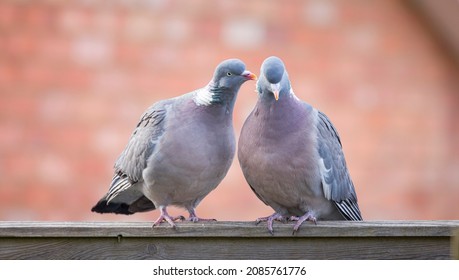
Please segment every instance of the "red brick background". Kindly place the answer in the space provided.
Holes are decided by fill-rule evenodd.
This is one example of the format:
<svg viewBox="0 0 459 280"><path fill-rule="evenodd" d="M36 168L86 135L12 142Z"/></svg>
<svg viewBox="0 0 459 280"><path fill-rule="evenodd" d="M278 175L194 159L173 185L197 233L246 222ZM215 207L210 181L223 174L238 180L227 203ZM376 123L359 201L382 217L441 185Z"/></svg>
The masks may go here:
<svg viewBox="0 0 459 280"><path fill-rule="evenodd" d="M86 1L24 1L2 0L0 4L0 220L154 220L158 212L127 216L91 214L90 208L106 191L112 176L112 166L145 108L158 100L176 96L205 85L210 79L215 66L223 59L237 57L245 61L247 68L258 74L261 62L268 56L277 55L285 61L297 96L319 108L331 118L341 135L349 168L355 184L364 219L459 219L459 100L457 66L414 12L400 1L189 1L148 0ZM252 220L260 216L271 214L272 210L257 199L245 182L236 158L232 168L220 186L205 199L197 209L199 216L225 220ZM255 83L249 81L241 88L234 113L236 134L256 101ZM184 213L179 208L172 213Z"/></svg>

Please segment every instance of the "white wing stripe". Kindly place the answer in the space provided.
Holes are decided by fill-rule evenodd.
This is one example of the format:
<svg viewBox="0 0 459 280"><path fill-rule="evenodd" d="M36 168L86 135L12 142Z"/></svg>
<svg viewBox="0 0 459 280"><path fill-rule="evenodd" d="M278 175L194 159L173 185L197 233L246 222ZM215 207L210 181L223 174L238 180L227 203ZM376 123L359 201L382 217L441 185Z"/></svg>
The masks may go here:
<svg viewBox="0 0 459 280"><path fill-rule="evenodd" d="M107 195L107 204L118 195L123 191L129 188L132 184L130 180L126 177L127 178L122 178L118 175L117 174L112 182L112 183L116 183L109 189L109 191Z"/></svg>

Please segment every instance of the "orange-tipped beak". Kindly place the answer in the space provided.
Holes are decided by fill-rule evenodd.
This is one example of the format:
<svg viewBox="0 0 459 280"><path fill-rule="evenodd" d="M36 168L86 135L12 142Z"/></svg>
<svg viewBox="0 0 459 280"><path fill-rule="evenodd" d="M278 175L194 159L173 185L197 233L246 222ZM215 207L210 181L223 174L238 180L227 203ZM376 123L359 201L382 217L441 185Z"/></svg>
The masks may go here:
<svg viewBox="0 0 459 280"><path fill-rule="evenodd" d="M280 86L280 84L278 83L276 84L270 84L271 88L272 91L275 99L277 101L279 100Z"/></svg>
<svg viewBox="0 0 459 280"><path fill-rule="evenodd" d="M257 76L249 71L247 70L243 72L242 75L243 76L247 78L249 80L257 80Z"/></svg>

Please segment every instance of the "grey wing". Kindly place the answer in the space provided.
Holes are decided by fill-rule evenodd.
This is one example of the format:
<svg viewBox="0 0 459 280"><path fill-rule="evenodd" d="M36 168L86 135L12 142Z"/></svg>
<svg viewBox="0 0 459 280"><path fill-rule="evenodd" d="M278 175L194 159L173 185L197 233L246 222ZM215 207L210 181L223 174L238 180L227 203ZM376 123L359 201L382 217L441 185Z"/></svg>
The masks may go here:
<svg viewBox="0 0 459 280"><path fill-rule="evenodd" d="M129 141L126 147L119 157L114 166L115 169L115 173L106 196L107 204L118 195L138 182L142 179L142 173L147 164L147 160L153 152L158 141L164 132L164 125L166 114L166 110L164 106L164 102L159 102L152 106L144 113L131 136Z"/></svg>
<svg viewBox="0 0 459 280"><path fill-rule="evenodd" d="M326 115L318 110L318 120L317 124L318 134L318 142L319 162L323 191L326 198L333 201L341 214L348 220L363 220L358 206L357 199L353 183L350 177L342 150L342 146L340 138L335 128Z"/></svg>

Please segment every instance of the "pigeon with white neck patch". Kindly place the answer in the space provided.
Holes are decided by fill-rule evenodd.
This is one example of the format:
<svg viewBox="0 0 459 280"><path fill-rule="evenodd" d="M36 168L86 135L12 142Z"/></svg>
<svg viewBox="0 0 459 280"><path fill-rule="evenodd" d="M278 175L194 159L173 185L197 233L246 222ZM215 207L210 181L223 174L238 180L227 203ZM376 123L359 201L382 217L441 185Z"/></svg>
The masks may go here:
<svg viewBox="0 0 459 280"><path fill-rule="evenodd" d="M244 63L237 59L228 59L218 65L212 79L207 86L178 97L160 101L154 104L143 114L126 147L114 165L114 175L107 194L92 208L93 212L103 213L130 214L158 209L162 213L152 226L156 226L165 220L174 228L176 219L185 219L181 216L175 217L170 216L166 209L169 205L185 208L189 213L189 220L194 222L210 220L199 218L194 210L204 197L214 190L227 174L235 154L235 139L232 116L236 96L242 84L249 80L255 80L256 76L246 69Z"/></svg>
<svg viewBox="0 0 459 280"><path fill-rule="evenodd" d="M297 232L302 223L307 220L316 223L317 220L363 220L358 206L356 193L346 165L339 135L326 115L296 97L293 91L283 62L278 57L269 57L263 62L259 79L257 83L258 101L243 126L239 140L238 151L238 158L246 180L259 199L276 210L273 215L257 219L257 222L267 221L269 233L273 234L273 221L295 220L294 233Z"/></svg>

